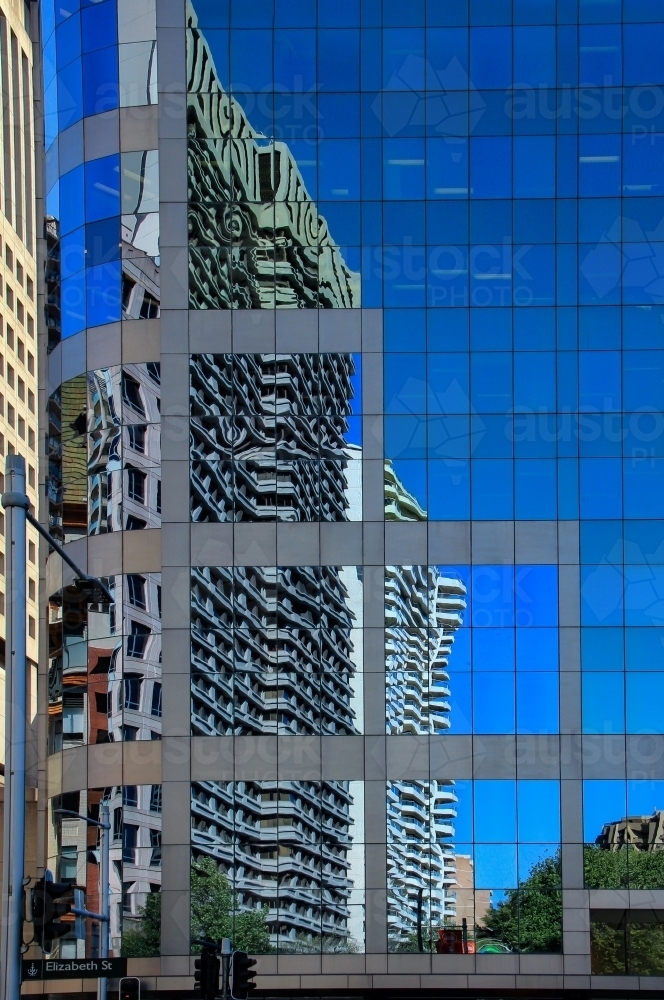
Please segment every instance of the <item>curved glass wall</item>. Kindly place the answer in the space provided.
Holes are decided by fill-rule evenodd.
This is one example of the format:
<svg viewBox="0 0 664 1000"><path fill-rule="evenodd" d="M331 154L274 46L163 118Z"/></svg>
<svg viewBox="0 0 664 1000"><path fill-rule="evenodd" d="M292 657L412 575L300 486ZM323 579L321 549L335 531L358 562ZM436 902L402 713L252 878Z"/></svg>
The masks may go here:
<svg viewBox="0 0 664 1000"><path fill-rule="evenodd" d="M47 294L46 317L50 347L85 329L129 319L159 316L159 258L158 149L121 151L119 139L121 109L157 104L157 72L155 0L113 0L55 3L49 0L42 7L46 192Z"/></svg>

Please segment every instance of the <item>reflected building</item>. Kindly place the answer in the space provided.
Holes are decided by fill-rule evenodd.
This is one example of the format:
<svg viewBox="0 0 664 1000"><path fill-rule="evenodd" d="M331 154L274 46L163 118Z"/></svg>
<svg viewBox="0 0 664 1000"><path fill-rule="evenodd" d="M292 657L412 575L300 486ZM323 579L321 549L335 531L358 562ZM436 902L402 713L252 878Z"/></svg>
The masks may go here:
<svg viewBox="0 0 664 1000"><path fill-rule="evenodd" d="M338 521L359 519L361 512L361 449L348 443L349 429L358 400L354 399L355 360L353 354L192 355L190 369L190 441L192 521Z"/></svg>
<svg viewBox="0 0 664 1000"><path fill-rule="evenodd" d="M361 812L363 805L360 782L336 781L272 781L198 782L192 786L192 865L202 856L211 857L226 876L234 896L234 914L262 912L272 949L285 953L345 952L363 949L363 841Z"/></svg>
<svg viewBox="0 0 664 1000"><path fill-rule="evenodd" d="M624 848L628 848L638 851L652 852L664 850L664 811L654 810L651 815L628 816L620 820L606 823L595 842L601 848L611 851L618 851Z"/></svg>

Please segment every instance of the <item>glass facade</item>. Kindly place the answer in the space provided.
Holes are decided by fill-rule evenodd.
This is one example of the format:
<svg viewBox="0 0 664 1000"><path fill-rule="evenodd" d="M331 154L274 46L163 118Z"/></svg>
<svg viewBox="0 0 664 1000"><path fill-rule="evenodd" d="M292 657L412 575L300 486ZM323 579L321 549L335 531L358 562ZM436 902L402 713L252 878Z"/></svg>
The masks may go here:
<svg viewBox="0 0 664 1000"><path fill-rule="evenodd" d="M44 11L47 398L50 526L114 589L111 609L82 605L68 577L49 565L48 797L52 807L74 795L82 810L119 797L114 953L131 955L136 975L155 976L155 990L184 989L201 937L226 938L258 956L259 985L266 990L595 990L652 991L664 983L664 683L662 583L664 560L664 290L660 246L664 201L664 20L654 0L255 0L168 4L85 3ZM68 864L64 821L48 843L52 871ZM62 941L60 953L93 954L92 928L86 942ZM148 821L156 789L165 824Z"/></svg>

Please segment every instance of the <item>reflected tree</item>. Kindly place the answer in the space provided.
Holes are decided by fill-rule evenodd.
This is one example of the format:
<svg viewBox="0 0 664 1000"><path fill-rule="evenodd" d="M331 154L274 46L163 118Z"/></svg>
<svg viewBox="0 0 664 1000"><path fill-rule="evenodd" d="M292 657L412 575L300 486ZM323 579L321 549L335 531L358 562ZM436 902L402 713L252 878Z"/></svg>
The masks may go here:
<svg viewBox="0 0 664 1000"><path fill-rule="evenodd" d="M272 952L267 921L268 906L253 910L238 910L236 895L233 891L227 877L211 857L200 857L192 860L191 873L191 936L193 941L204 939L215 941L225 938L231 939L234 949L243 950L253 954L264 954Z"/></svg>
<svg viewBox="0 0 664 1000"><path fill-rule="evenodd" d="M487 935L493 940L503 942L511 951L526 953L556 953L561 951L562 926L561 871L560 850L552 857L543 859L534 865L529 875L516 889L507 891L505 899L489 910L479 931L479 937Z"/></svg>
<svg viewBox="0 0 664 1000"><path fill-rule="evenodd" d="M122 940L122 956L131 957L151 957L160 955L161 913L161 892L153 892L147 895L145 905L139 908L137 926L123 931Z"/></svg>
<svg viewBox="0 0 664 1000"><path fill-rule="evenodd" d="M585 845L584 850L584 876L586 888L622 888L643 889L664 888L664 851L642 851L626 845L615 851L608 850L598 845Z"/></svg>

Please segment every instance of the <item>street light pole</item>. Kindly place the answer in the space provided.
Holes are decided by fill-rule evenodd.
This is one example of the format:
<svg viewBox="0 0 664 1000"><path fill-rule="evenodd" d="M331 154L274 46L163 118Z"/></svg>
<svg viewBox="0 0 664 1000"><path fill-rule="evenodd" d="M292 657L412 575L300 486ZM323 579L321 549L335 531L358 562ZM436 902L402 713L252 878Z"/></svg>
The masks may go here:
<svg viewBox="0 0 664 1000"><path fill-rule="evenodd" d="M107 801L101 801L99 820L62 808L53 811L58 814L75 817L100 828L100 851L99 884L100 914L94 914L84 909L72 909L75 914L99 920L100 926L100 959L108 958L109 946L110 916L109 896L110 890L109 882L110 828L110 811ZM99 978L98 993L99 1000L106 1000L107 992L107 980L104 976Z"/></svg>
<svg viewBox="0 0 664 1000"><path fill-rule="evenodd" d="M6 514L5 536L6 540L5 571L6 586L5 613L5 766L3 872L0 905L0 1000L20 1000L24 883L26 746L27 717L26 638L27 605L26 596L26 519L75 572L74 585L93 603L113 603L113 597L103 582L84 573L67 553L30 512L30 502L25 490L25 460L20 455L7 455L5 466L5 490L0 499ZM100 865L102 901L108 914L109 891L108 838L108 805L102 808L106 829L102 828L102 860L106 850L106 863ZM104 921L101 937L102 957L108 957L108 921ZM106 980L102 979L100 989L100 1000L106 999Z"/></svg>
<svg viewBox="0 0 664 1000"><path fill-rule="evenodd" d="M29 503L25 490L25 461L20 455L7 455L5 467L5 491L2 496L2 504L6 511L6 544L5 567L6 591L5 624L5 768L3 870L0 925L1 1000L20 1000L20 964L23 918L27 703L26 680L26 514Z"/></svg>

